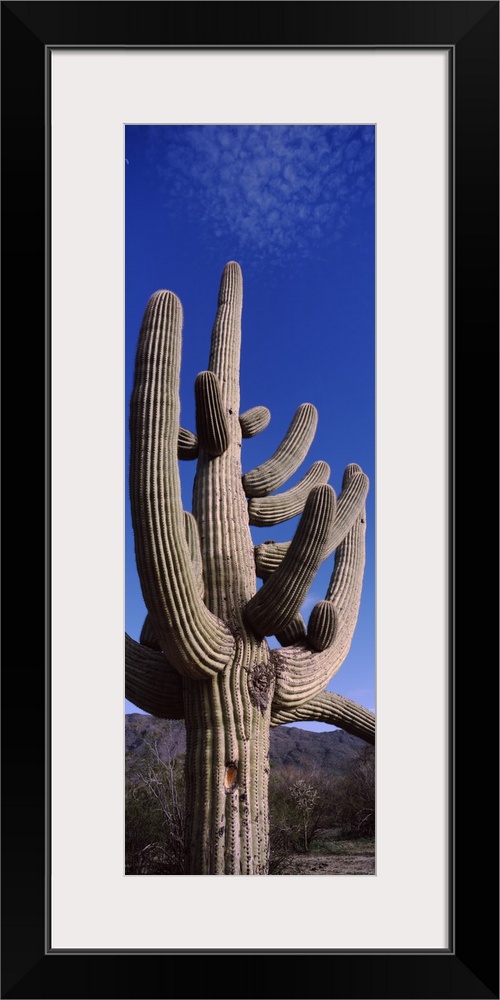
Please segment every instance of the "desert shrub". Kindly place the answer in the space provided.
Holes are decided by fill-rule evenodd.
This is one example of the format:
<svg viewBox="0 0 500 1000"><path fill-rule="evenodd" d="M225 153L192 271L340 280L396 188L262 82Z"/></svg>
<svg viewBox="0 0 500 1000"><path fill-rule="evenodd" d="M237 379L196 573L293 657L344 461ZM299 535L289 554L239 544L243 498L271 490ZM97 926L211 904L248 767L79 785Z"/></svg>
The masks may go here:
<svg viewBox="0 0 500 1000"><path fill-rule="evenodd" d="M375 831L375 748L367 744L353 763L344 777L339 780L336 808L336 823L340 830L343 837L374 837Z"/></svg>
<svg viewBox="0 0 500 1000"><path fill-rule="evenodd" d="M165 761L160 755L157 743L147 745L145 754L138 758L127 758L125 801L125 840L126 874L184 874L184 835L185 813L184 764L182 755Z"/></svg>
<svg viewBox="0 0 500 1000"><path fill-rule="evenodd" d="M286 845L290 855L295 852L308 853L312 839L321 822L326 779L323 779L316 771L305 774L293 767L279 767L271 771L269 795L271 843L271 858L273 853L273 843L281 846L282 853Z"/></svg>

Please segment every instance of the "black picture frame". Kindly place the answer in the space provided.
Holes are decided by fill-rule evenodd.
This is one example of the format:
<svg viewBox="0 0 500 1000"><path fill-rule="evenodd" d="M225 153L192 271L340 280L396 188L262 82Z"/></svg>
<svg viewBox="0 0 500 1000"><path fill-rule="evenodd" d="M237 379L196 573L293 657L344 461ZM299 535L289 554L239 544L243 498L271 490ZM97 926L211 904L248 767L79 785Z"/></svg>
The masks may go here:
<svg viewBox="0 0 500 1000"><path fill-rule="evenodd" d="M5 385L3 513L6 539L2 689L2 998L34 998L249 997L433 998L498 998L498 592L490 580L496 576L498 493L498 124L499 2L446 2L200 3L190 9L186 3L2 3L3 343ZM454 558L450 566L452 730L452 900L453 947L443 952L253 952L180 954L109 952L59 954L46 952L46 763L47 716L44 664L50 649L47 509L50 505L48 438L49 364L43 333L47 323L46 145L51 127L46 115L46 49L51 47L154 46L285 46L448 47L454 73L453 180L450 245L454 269L450 306L453 318L450 422L452 437L450 540ZM238 924L238 913L228 915L229 928Z"/></svg>

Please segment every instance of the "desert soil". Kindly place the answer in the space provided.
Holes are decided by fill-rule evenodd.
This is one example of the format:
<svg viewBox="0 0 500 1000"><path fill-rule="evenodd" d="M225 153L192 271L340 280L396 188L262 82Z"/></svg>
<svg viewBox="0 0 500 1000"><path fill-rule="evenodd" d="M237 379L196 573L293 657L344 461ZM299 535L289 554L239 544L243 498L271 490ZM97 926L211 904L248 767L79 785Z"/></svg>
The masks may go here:
<svg viewBox="0 0 500 1000"><path fill-rule="evenodd" d="M329 855L294 855L287 864L287 869L280 874L287 875L375 875L375 855L364 854L356 855Z"/></svg>

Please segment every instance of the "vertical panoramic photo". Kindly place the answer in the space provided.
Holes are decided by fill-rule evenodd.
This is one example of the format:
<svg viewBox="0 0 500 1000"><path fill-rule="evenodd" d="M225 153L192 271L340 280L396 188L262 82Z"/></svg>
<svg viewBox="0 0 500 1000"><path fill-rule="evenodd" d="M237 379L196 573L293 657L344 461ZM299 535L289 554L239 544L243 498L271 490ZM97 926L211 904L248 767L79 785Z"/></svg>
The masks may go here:
<svg viewBox="0 0 500 1000"><path fill-rule="evenodd" d="M125 758L125 873L129 875L370 875L375 873L375 131L374 125L126 125L125 130L126 403Z"/></svg>

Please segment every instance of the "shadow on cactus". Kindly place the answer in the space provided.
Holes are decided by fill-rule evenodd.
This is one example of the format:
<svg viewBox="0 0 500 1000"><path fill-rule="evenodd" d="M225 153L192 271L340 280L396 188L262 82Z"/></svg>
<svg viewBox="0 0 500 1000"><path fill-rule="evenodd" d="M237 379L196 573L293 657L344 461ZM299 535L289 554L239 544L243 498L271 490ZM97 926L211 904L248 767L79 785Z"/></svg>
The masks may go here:
<svg viewBox="0 0 500 1000"><path fill-rule="evenodd" d="M181 303L171 291L159 291L149 299L140 332L130 412L131 453L130 492L137 567L148 614L138 643L126 636L126 697L155 717L186 720L186 773L185 872L189 874L264 875L269 872L269 826L268 793L270 727L297 720L317 720L333 724L373 744L375 736L374 714L325 688L346 657L357 620L365 559L365 502L369 481L357 464L346 467L339 497L328 483L330 468L317 461L295 487L272 496L299 469L314 437L318 413L309 402L299 407L281 445L268 460L243 476L241 465L242 439L257 435L269 423L270 412L262 405L240 414L239 372L243 275L237 262L229 262L222 273L208 369L196 376L196 433L180 427ZM320 563L335 552L334 568L325 599L315 605L307 629L299 611ZM301 513L295 536L287 543L266 542L254 547L249 525L272 526ZM178 460L197 460L191 513L183 511ZM275 635L282 647L270 650L267 638Z"/></svg>

